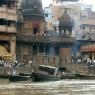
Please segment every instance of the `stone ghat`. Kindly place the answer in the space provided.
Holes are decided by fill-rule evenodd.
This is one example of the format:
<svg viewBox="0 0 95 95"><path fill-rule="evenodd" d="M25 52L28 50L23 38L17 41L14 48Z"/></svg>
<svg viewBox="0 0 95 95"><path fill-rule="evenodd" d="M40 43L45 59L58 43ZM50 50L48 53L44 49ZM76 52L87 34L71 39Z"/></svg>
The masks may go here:
<svg viewBox="0 0 95 95"><path fill-rule="evenodd" d="M28 73L32 71L32 67L16 67L18 68L14 68L14 70L16 70L16 73ZM0 67L0 75L4 74L8 74L9 75L13 73L13 69L13 68L7 67Z"/></svg>

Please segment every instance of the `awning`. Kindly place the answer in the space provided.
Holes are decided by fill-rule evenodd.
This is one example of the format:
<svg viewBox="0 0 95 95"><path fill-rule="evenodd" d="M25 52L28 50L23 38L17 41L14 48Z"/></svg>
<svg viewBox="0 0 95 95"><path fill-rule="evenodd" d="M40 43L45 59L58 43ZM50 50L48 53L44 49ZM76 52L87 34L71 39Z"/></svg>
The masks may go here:
<svg viewBox="0 0 95 95"><path fill-rule="evenodd" d="M5 47L0 45L0 55L4 60L8 61L13 59L14 57L14 55L8 52Z"/></svg>
<svg viewBox="0 0 95 95"><path fill-rule="evenodd" d="M81 50L79 51L84 52L95 52L95 45L87 45L85 46L81 46Z"/></svg>

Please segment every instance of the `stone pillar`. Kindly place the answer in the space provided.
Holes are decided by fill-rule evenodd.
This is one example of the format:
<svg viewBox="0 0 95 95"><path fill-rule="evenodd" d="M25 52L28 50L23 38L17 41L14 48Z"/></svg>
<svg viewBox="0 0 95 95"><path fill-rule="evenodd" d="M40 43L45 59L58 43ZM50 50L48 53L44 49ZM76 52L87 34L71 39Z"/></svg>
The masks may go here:
<svg viewBox="0 0 95 95"><path fill-rule="evenodd" d="M44 34L45 28L45 22L40 22L40 35Z"/></svg>
<svg viewBox="0 0 95 95"><path fill-rule="evenodd" d="M45 63L45 50L46 46L44 46L44 51L43 60L44 65Z"/></svg>
<svg viewBox="0 0 95 95"><path fill-rule="evenodd" d="M95 53L92 53L92 59L94 60L95 59L94 55Z"/></svg>
<svg viewBox="0 0 95 95"><path fill-rule="evenodd" d="M37 45L37 60L36 61L38 65L40 59L38 58L40 58L39 55L39 45Z"/></svg>
<svg viewBox="0 0 95 95"><path fill-rule="evenodd" d="M69 62L71 62L71 57L72 55L71 48L61 48L60 51L60 56L61 64L65 64Z"/></svg>
<svg viewBox="0 0 95 95"><path fill-rule="evenodd" d="M55 55L55 48L51 46L50 48L50 52L49 50L51 56Z"/></svg>
<svg viewBox="0 0 95 95"><path fill-rule="evenodd" d="M53 65L55 65L55 49L52 45L50 48L50 52L49 50L50 54L50 63Z"/></svg>
<svg viewBox="0 0 95 95"><path fill-rule="evenodd" d="M10 52L14 55L14 59L12 60L16 60L16 36L15 35L11 35L10 40Z"/></svg>

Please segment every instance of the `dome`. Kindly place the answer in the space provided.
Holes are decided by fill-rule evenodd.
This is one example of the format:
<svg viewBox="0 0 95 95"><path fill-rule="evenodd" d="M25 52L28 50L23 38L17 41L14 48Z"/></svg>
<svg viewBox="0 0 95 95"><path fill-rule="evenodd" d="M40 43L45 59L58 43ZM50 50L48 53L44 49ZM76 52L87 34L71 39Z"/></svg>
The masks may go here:
<svg viewBox="0 0 95 95"><path fill-rule="evenodd" d="M38 15L42 16L43 14L42 8L42 4L41 0L22 0L21 5L22 12L23 16L32 15L38 14Z"/></svg>
<svg viewBox="0 0 95 95"><path fill-rule="evenodd" d="M66 9L62 16L59 20L59 26L73 26L73 23L70 17L67 12L67 11Z"/></svg>

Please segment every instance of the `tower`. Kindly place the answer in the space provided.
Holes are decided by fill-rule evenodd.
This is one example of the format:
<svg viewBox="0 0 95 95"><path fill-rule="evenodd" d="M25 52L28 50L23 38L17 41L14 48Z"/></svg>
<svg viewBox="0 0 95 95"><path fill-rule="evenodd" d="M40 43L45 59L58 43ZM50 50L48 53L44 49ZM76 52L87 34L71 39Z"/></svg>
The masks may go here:
<svg viewBox="0 0 95 95"><path fill-rule="evenodd" d="M61 35L65 35L68 34L71 35L72 33L73 22L72 21L70 17L67 12L67 9L65 9L65 11L59 20L59 31ZM67 32L68 32L69 33L67 33Z"/></svg>
<svg viewBox="0 0 95 95"><path fill-rule="evenodd" d="M41 0L22 0L20 5L20 9L18 11L19 18L18 19L18 27L17 42L17 49L16 47L17 55L17 60L20 62L28 63L28 61L32 59L33 55L33 44L36 44L31 40L33 39L37 39L35 38L39 36L37 35L42 35L44 33L45 25L44 16L42 8L42 4Z"/></svg>
<svg viewBox="0 0 95 95"><path fill-rule="evenodd" d="M44 21L44 14L43 13L41 0L22 0L21 5L21 10L24 20L24 24L23 28L25 36L26 35L34 35L43 34L44 28L45 27L44 24L45 26Z"/></svg>

